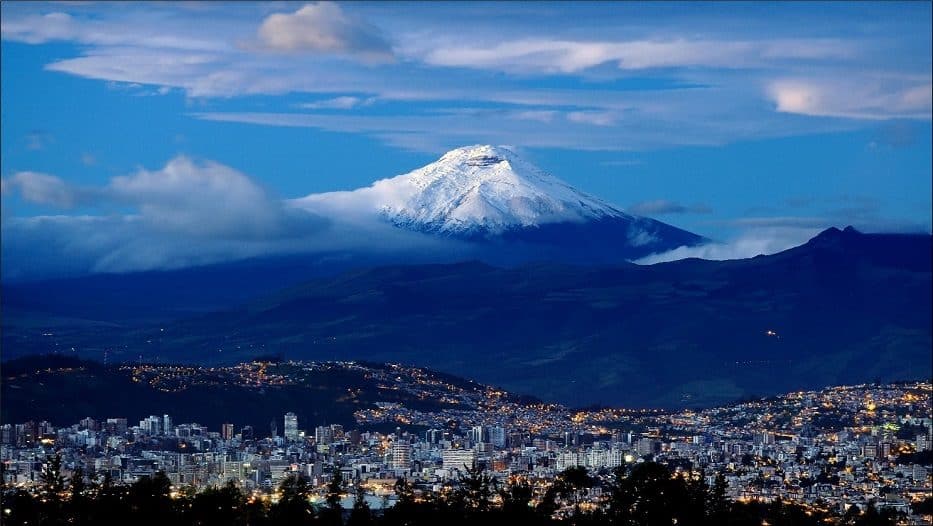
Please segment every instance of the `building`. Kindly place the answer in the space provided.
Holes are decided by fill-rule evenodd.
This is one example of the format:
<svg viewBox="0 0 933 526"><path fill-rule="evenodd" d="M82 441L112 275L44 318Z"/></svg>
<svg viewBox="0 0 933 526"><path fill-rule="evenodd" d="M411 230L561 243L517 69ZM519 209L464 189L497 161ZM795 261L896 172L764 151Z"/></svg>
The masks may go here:
<svg viewBox="0 0 933 526"><path fill-rule="evenodd" d="M231 440L234 435L234 425L231 423L223 423L221 432L223 440Z"/></svg>
<svg viewBox="0 0 933 526"><path fill-rule="evenodd" d="M315 428L315 440L317 444L330 444L333 440L333 430L328 426L319 426Z"/></svg>
<svg viewBox="0 0 933 526"><path fill-rule="evenodd" d="M450 469L456 469L463 470L465 466L471 466L475 463L476 457L476 452L472 449L447 449L442 451L442 462L444 467Z"/></svg>
<svg viewBox="0 0 933 526"><path fill-rule="evenodd" d="M409 443L401 441L396 441L392 447L392 465L395 470L407 470L411 468L411 446Z"/></svg>
<svg viewBox="0 0 933 526"><path fill-rule="evenodd" d="M284 415L284 427L283 425L284 439L292 441L297 441L299 437L297 416L293 412L289 412Z"/></svg>
<svg viewBox="0 0 933 526"><path fill-rule="evenodd" d="M494 447L499 448L504 448L506 445L506 439L507 435L506 431L503 427L499 426L493 426L489 428L488 427L489 441Z"/></svg>
<svg viewBox="0 0 933 526"><path fill-rule="evenodd" d="M643 438L638 440L637 445L637 451L638 455L642 456L656 453L658 443L650 438Z"/></svg>

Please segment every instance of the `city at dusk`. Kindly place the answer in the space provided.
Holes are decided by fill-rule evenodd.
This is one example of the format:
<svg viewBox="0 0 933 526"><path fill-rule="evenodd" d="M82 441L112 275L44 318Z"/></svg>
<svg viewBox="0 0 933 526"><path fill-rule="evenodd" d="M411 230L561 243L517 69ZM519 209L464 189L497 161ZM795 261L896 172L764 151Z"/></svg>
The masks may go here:
<svg viewBox="0 0 933 526"><path fill-rule="evenodd" d="M75 2L10 0L0 5L0 523L15 525L454 525L465 524L674 526L933 525L933 28L930 2Z"/></svg>

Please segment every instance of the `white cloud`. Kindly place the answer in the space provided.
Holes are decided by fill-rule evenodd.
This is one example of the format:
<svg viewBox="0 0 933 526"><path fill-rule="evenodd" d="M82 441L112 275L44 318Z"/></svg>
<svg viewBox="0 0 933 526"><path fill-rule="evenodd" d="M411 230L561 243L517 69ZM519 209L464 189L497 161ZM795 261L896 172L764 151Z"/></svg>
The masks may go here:
<svg viewBox="0 0 933 526"><path fill-rule="evenodd" d="M370 61L389 61L393 59L391 45L377 28L359 18L346 14L338 3L332 2L318 2L305 5L293 13L286 14L278 13L270 15L260 25L258 35L263 44L269 49L278 51L330 53L354 55Z"/></svg>
<svg viewBox="0 0 933 526"><path fill-rule="evenodd" d="M18 4L4 7L3 39L24 42L66 41L83 45L72 55L46 65L47 70L127 85L140 85L137 94L163 94L175 89L195 98L319 93L322 99L299 106L311 110L359 109L377 99L399 111L344 122L286 115L273 99L264 114L201 115L212 120L315 127L349 133L365 133L396 146L433 152L471 142L501 142L543 147L626 150L685 145L720 145L735 141L856 129L877 118L930 118L929 51L908 40L875 38L874 34L888 34L905 24L903 13L893 22L881 20L874 33L852 34L814 22L757 37L744 23L772 26L757 13L740 14L718 29L718 16L687 24L638 23L593 12L576 27L553 23L563 10L515 8L523 17L488 17L488 8L451 4L431 13L384 8L380 5L321 3L291 7L288 13L274 13L281 5L203 4L195 11L157 2L120 10L55 6L57 13L40 14L49 8ZM485 113L436 114L435 101L454 101L485 109ZM557 73L576 78L568 82L541 78ZM392 58L396 62L378 67L361 63ZM800 115L843 117L848 119L800 119ZM437 29L440 17L457 29ZM363 20L379 20L380 29ZM879 71L874 81L865 71Z"/></svg>
<svg viewBox="0 0 933 526"><path fill-rule="evenodd" d="M115 177L101 192L112 199L138 206L140 218L157 228L204 236L255 237L283 235L288 219L280 202L254 181L236 170L212 161L196 162L183 155L169 161L162 169L153 171L142 170L132 175Z"/></svg>
<svg viewBox="0 0 933 526"><path fill-rule="evenodd" d="M40 131L34 131L26 134L26 149L36 151L45 149L49 144L54 144L55 140L53 135L49 133Z"/></svg>
<svg viewBox="0 0 933 526"><path fill-rule="evenodd" d="M79 192L58 177L38 172L22 171L2 180L2 191L5 195L9 192L18 192L27 201L39 204L68 208L74 206L79 200Z"/></svg>
<svg viewBox="0 0 933 526"><path fill-rule="evenodd" d="M2 261L4 278L19 279L92 272L120 272L178 268L275 254L352 252L381 254L411 251L433 258L443 246L446 257L455 257L460 244L402 230L378 220L371 213L350 213L326 218L318 213L334 210L280 200L243 173L213 161L196 161L180 155L158 170L139 170L132 174L116 177L101 187L75 187L52 175L24 171L1 181L5 200L12 191L33 202L58 207L90 205L101 215L48 215L2 218Z"/></svg>
<svg viewBox="0 0 933 526"><path fill-rule="evenodd" d="M376 98L363 98L351 96L341 96L334 98L299 104L298 107L315 110L318 109L352 109L359 106L364 106L372 104Z"/></svg>
<svg viewBox="0 0 933 526"><path fill-rule="evenodd" d="M767 92L775 104L777 111L804 115L876 120L902 118L930 120L933 104L933 85L928 78L877 78L870 75L849 75L844 78L788 79L774 81L767 87Z"/></svg>
<svg viewBox="0 0 933 526"><path fill-rule="evenodd" d="M762 227L747 230L732 240L722 243L715 242L693 247L681 247L667 252L650 255L634 262L645 265L690 258L698 258L710 260L725 260L751 258L756 256L773 254L799 245L806 242L822 230L821 228L793 227Z"/></svg>
<svg viewBox="0 0 933 526"><path fill-rule="evenodd" d="M615 124L617 120L617 116L613 112L590 111L573 111L566 114L567 120L572 122L589 124L599 126L611 126Z"/></svg>
<svg viewBox="0 0 933 526"><path fill-rule="evenodd" d="M684 38L620 41L582 41L538 38L501 41L491 45L478 45L468 42L415 44L412 53L420 56L426 63L435 65L499 70L509 72L576 73L611 61L621 70L635 70L682 67L749 68L789 59L806 60L850 58L855 50L847 42L837 39L785 39L757 41L688 39Z"/></svg>
<svg viewBox="0 0 933 526"><path fill-rule="evenodd" d="M4 39L32 44L40 44L53 41L74 41L84 44L104 46L130 46L139 48L211 51L219 51L230 47L223 41L204 36L203 25L189 22L186 24L173 21L171 30L166 31L166 27L141 20L126 18L117 23L83 17L76 17L64 12L59 11L45 14L31 14L23 16L8 16L5 12L0 25L0 32ZM160 20L160 16L154 16L153 20Z"/></svg>

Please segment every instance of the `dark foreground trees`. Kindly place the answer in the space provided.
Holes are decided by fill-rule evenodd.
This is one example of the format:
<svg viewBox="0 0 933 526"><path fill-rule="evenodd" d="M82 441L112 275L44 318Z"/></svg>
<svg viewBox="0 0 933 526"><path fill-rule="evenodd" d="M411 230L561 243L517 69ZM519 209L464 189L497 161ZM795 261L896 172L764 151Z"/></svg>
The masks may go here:
<svg viewBox="0 0 933 526"><path fill-rule="evenodd" d="M395 487L398 503L384 512L370 509L359 486L348 489L336 471L318 510L311 503L312 488L306 478L292 475L281 482L277 503L247 496L233 483L188 495L171 495L169 479L160 473L127 486L113 484L111 479L77 471L69 482L61 478L59 461L49 458L40 488L32 494L20 489L2 488L1 522L5 525L107 525L111 524L262 526L295 525L401 526L509 524L537 526L549 524L643 526L677 525L696 526L758 526L762 524L793 526L876 526L896 524L893 514L871 508L864 513L853 508L843 516L832 516L825 512L780 501L769 503L740 503L727 500L725 481L719 476L710 487L701 474L672 474L666 466L648 462L620 468L600 481L581 468L571 468L559 474L547 489L537 488L521 476L501 483L479 467L469 467L463 479L435 494L419 494L409 482L400 478ZM345 490L354 495L354 506L344 511L339 504Z"/></svg>

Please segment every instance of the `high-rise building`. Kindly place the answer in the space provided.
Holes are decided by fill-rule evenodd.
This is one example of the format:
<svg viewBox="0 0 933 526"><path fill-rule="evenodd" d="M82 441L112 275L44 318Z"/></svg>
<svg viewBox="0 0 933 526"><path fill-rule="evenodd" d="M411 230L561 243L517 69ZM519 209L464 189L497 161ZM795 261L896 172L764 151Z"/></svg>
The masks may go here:
<svg viewBox="0 0 933 526"><path fill-rule="evenodd" d="M297 416L293 412L289 412L284 415L284 424L283 429L285 440L297 441L299 436Z"/></svg>
<svg viewBox="0 0 933 526"><path fill-rule="evenodd" d="M87 417L79 421L79 429L86 429L94 431L98 431L97 423L92 417Z"/></svg>
<svg viewBox="0 0 933 526"><path fill-rule="evenodd" d="M918 451L925 451L931 449L931 443L930 439L927 435L921 434L917 434L915 438L915 446Z"/></svg>
<svg viewBox="0 0 933 526"><path fill-rule="evenodd" d="M443 439L443 431L438 429L430 429L425 432L425 440L430 444L436 444Z"/></svg>
<svg viewBox="0 0 933 526"><path fill-rule="evenodd" d="M231 440L234 435L234 425L231 423L224 423L221 430L222 438L225 440Z"/></svg>
<svg viewBox="0 0 933 526"><path fill-rule="evenodd" d="M396 441L392 447L392 465L395 470L408 470L411 466L410 455L411 457L411 447L409 443L402 441Z"/></svg>
<svg viewBox="0 0 933 526"><path fill-rule="evenodd" d="M476 452L472 449L447 449L442 451L442 458L443 466L448 469L452 469L465 470L464 466L470 467L475 463L476 457Z"/></svg>
<svg viewBox="0 0 933 526"><path fill-rule="evenodd" d="M139 426L142 430L150 435L156 436L162 434L162 429L163 419L155 415L152 415L147 418L140 421L140 426Z"/></svg>
<svg viewBox="0 0 933 526"><path fill-rule="evenodd" d="M106 421L107 430L112 434L120 435L124 435L127 431L127 418L108 418Z"/></svg>
<svg viewBox="0 0 933 526"><path fill-rule="evenodd" d="M637 441L637 451L638 455L643 456L649 454L654 454L657 450L657 442L649 438L643 438Z"/></svg>
<svg viewBox="0 0 933 526"><path fill-rule="evenodd" d="M480 443L485 441L485 435L483 426L473 426L471 433L471 438L474 443Z"/></svg>
<svg viewBox="0 0 933 526"><path fill-rule="evenodd" d="M333 431L331 427L327 426L319 426L315 428L315 440L317 444L330 444L333 440Z"/></svg>
<svg viewBox="0 0 933 526"><path fill-rule="evenodd" d="M493 426L488 428L488 437L489 441L493 446L497 448L501 448L505 447L507 434L505 429L500 426Z"/></svg>
<svg viewBox="0 0 933 526"><path fill-rule="evenodd" d="M0 444L13 444L15 441L14 427L10 424L3 424L0 428Z"/></svg>
<svg viewBox="0 0 933 526"><path fill-rule="evenodd" d="M162 430L164 435L169 435L173 434L173 428L172 421L171 417L166 413L163 417Z"/></svg>

